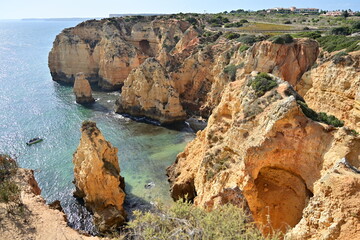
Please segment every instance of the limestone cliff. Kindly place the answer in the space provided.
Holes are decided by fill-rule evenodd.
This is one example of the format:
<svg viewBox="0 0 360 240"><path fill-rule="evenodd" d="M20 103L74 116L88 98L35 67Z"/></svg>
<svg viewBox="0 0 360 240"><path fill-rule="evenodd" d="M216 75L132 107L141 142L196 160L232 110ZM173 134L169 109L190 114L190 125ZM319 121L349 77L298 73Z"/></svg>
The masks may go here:
<svg viewBox="0 0 360 240"><path fill-rule="evenodd" d="M302 219L303 209L307 206L310 199L320 191L314 186L339 161L344 158L355 167L359 166L359 150L360 139L352 135L350 131L344 128L336 129L314 121L305 116L297 102L303 100L292 88L289 83L276 78L277 86L262 94L260 90L253 87L254 76L248 76L229 84L224 92L219 105L215 108L208 121L208 125L204 130L197 133L197 137L189 143L184 151L178 155L175 163L167 169L171 186L171 193L174 200L187 195L197 205L210 209L222 203L222 192L240 189L244 196L249 206L255 221L263 225L264 233L270 232L272 228L286 230L288 226L293 227ZM344 217L351 212L343 211ZM353 219L358 223L360 219ZM345 223L340 221L339 226Z"/></svg>
<svg viewBox="0 0 360 240"><path fill-rule="evenodd" d="M336 55L332 56L325 56L319 59L317 66L306 73L296 87L299 92L306 100L309 106L315 110L325 112L332 114L338 118L345 121L345 125L354 129L358 132L360 132L360 51L343 56Z"/></svg>
<svg viewBox="0 0 360 240"><path fill-rule="evenodd" d="M309 70L311 66L315 63L319 53L319 45L315 40L307 39L294 39L294 42L286 44L276 44L269 41L264 41L256 43L248 52L247 56L245 58L245 64L244 68L246 73L256 70L257 71L271 73L281 78L295 86L305 72Z"/></svg>
<svg viewBox="0 0 360 240"><path fill-rule="evenodd" d="M40 195L40 190L34 177L34 173L32 170L18 168L11 178L11 182L15 183L20 189L19 198L6 203L0 201L0 216L1 224L0 229L1 239L29 239L46 240L51 239L66 240L71 239L76 240L101 239L97 237L91 237L79 234L78 232L68 226L66 222L64 213L50 208L45 201Z"/></svg>
<svg viewBox="0 0 360 240"><path fill-rule="evenodd" d="M86 104L95 102L95 100L92 96L92 90L90 85L84 73L77 73L76 76L73 90L76 98L76 102L80 104Z"/></svg>
<svg viewBox="0 0 360 240"><path fill-rule="evenodd" d="M90 20L82 23L72 28L65 29L55 39L52 50L49 54L49 67L53 80L68 83L73 83L77 72L83 72L87 75L90 82L96 83L102 88L106 90L120 89L131 70L139 66L147 57L154 57L159 54L163 50L168 53L173 49L178 54L187 50L196 42L196 33L186 30L190 28L190 23L178 20L166 20L162 19L154 20L150 20L147 18L140 18L135 21L126 21L122 18L112 18L100 20ZM182 39L185 34L186 38Z"/></svg>
<svg viewBox="0 0 360 240"><path fill-rule="evenodd" d="M154 58L148 58L140 67L132 71L126 80L122 90L121 96L117 103L117 108L116 112L121 113L128 113L135 116L144 116L159 120L161 123L165 123L185 120L186 115L179 101L179 95L175 87L174 82L170 79L162 65Z"/></svg>
<svg viewBox="0 0 360 240"><path fill-rule="evenodd" d="M100 232L104 232L113 230L117 227L124 223L126 216L123 206L125 194L122 188L124 188L124 180L120 176L120 169L117 154L118 149L114 147L107 141L106 141L94 122L85 121L81 129L82 133L79 146L73 156L75 184L76 187L75 196L84 199L86 207L90 209L94 214L94 222Z"/></svg>

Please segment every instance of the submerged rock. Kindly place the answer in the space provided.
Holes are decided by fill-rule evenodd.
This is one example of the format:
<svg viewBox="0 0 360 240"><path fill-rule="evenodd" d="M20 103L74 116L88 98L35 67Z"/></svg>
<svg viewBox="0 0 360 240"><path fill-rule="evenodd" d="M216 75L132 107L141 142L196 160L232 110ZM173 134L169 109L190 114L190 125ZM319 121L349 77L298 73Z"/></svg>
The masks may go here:
<svg viewBox="0 0 360 240"><path fill-rule="evenodd" d="M276 79L277 86L267 91L262 95L257 93L251 85L254 76L247 76L246 78L230 83L226 89L219 104L210 117L207 126L203 131L199 131L196 138L188 144L185 150L177 156L176 162L168 168L168 173L171 184L171 195L175 200L186 196L194 201L196 205L211 209L225 202L224 195L225 190L238 188L244 195L237 197L239 202L243 197L248 204L254 220L263 227L264 233L268 233L275 229L279 229L285 232L288 227L293 227L303 219L303 211L311 200L323 191L317 187L340 159L345 158L354 166L360 167L359 150L360 139L345 128L336 129L312 120L305 116L297 101L304 101L292 88L289 83ZM347 224L340 219L350 214L356 212L358 208L335 197L328 198L324 197L323 201L338 206L345 204L344 212L337 222L339 229ZM355 188L351 191L345 192L352 197L356 197L360 188ZM309 219L320 217L309 210ZM352 218L356 227L360 223L358 218ZM355 175L351 173L348 177L355 181ZM333 177L340 180L342 176L334 174ZM343 191L339 187L336 191Z"/></svg>
<svg viewBox="0 0 360 240"><path fill-rule="evenodd" d="M125 198L125 194L123 190L124 186L124 180L120 175L120 169L117 154L118 149L112 146L109 142L105 140L102 134L94 122L84 121L81 130L82 134L79 145L73 156L75 184L76 188L74 194L76 197L84 199L86 207L94 213L94 222L100 232L105 232L114 230L125 222L126 214L123 205Z"/></svg>
<svg viewBox="0 0 360 240"><path fill-rule="evenodd" d="M87 104L95 102L95 100L92 96L92 90L90 85L84 73L78 73L77 72L73 90L73 91L76 97L76 102L80 104Z"/></svg>

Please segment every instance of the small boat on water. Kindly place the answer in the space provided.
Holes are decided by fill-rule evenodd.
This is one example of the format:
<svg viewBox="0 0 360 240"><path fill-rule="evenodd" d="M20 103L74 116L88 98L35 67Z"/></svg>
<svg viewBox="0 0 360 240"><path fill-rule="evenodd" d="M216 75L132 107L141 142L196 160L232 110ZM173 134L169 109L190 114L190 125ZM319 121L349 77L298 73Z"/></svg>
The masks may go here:
<svg viewBox="0 0 360 240"><path fill-rule="evenodd" d="M36 137L38 138L34 138L28 141L26 144L29 145L35 144L40 142L44 140L41 138Z"/></svg>

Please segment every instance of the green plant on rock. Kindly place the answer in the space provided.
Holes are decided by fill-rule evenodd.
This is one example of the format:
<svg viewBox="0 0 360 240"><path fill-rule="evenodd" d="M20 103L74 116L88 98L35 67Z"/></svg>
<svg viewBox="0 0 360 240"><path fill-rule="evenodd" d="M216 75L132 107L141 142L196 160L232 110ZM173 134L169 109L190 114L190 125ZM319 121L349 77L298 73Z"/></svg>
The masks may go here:
<svg viewBox="0 0 360 240"><path fill-rule="evenodd" d="M279 234L275 234L271 237L263 237L260 231L256 228L255 223L251 222L249 217L244 210L232 205L226 205L220 206L209 212L203 209L194 206L188 202L180 200L176 202L173 206L167 209L162 206L158 206L154 212L141 212L137 210L133 212L135 217L133 221L129 222L128 227L132 238L144 240L161 239L203 240L218 239L279 239Z"/></svg>
<svg viewBox="0 0 360 240"><path fill-rule="evenodd" d="M277 82L271 76L266 73L259 73L256 77L252 79L248 82L248 86L251 86L254 91L255 89L255 93L257 97L261 97L262 96L268 91L277 86Z"/></svg>
<svg viewBox="0 0 360 240"><path fill-rule="evenodd" d="M237 69L241 68L242 66L243 68L243 63L242 63L238 65L231 64L225 67L223 71L224 71L224 73L228 74L229 77L231 81L235 81L236 79L236 75Z"/></svg>
<svg viewBox="0 0 360 240"><path fill-rule="evenodd" d="M20 197L20 189L17 185L17 184L12 181L11 178L16 172L18 168L18 166L15 160L8 155L2 154L0 154L0 202L6 202L18 200Z"/></svg>
<svg viewBox="0 0 360 240"><path fill-rule="evenodd" d="M293 42L293 38L290 34L287 34L283 35L275 36L269 39L271 41L276 44L284 44L291 43Z"/></svg>
<svg viewBox="0 0 360 240"><path fill-rule="evenodd" d="M344 122L338 119L334 116L333 115L329 115L323 112L318 113L309 107L308 106L305 102L301 101L298 100L297 102L304 114L309 118L315 121L322 122L335 127L340 127L344 126Z"/></svg>

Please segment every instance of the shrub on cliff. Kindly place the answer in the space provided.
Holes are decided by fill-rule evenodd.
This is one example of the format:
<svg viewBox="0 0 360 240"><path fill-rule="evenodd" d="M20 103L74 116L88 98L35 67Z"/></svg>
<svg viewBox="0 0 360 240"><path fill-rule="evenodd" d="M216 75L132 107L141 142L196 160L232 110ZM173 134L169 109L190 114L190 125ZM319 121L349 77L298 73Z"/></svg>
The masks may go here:
<svg viewBox="0 0 360 240"><path fill-rule="evenodd" d="M266 73L259 73L256 77L252 79L248 82L248 86L250 86L255 90L255 94L259 97L263 96L266 92L277 86L277 82L269 75Z"/></svg>
<svg viewBox="0 0 360 240"><path fill-rule="evenodd" d="M331 115L327 115L326 113L322 112L318 113L309 107L308 106L305 102L301 101L297 101L298 104L302 110L305 115L306 116L311 119L315 121L322 122L335 127L340 127L344 126L344 122L336 118L335 116Z"/></svg>
<svg viewBox="0 0 360 240"><path fill-rule="evenodd" d="M327 51L330 52L341 50L345 50L347 52L357 51L360 50L360 37L354 37L340 36L342 35L337 36L331 35L327 35L329 36L324 36L317 39L317 40L322 48Z"/></svg>
<svg viewBox="0 0 360 240"><path fill-rule="evenodd" d="M284 34L286 35L275 36L271 38L270 37L270 41L271 41L276 44L281 44L292 43L293 41L293 37L289 34Z"/></svg>
<svg viewBox="0 0 360 240"><path fill-rule="evenodd" d="M155 239L228 239L279 239L276 236L264 238L256 227L254 223L249 221L249 216L246 215L243 210L231 205L227 205L221 206L210 212L204 210L196 207L189 203L182 201L178 201L171 207L167 209L160 206L155 213L148 212L142 213L139 211L134 211L135 220L129 222L128 226L132 239L150 240Z"/></svg>
<svg viewBox="0 0 360 240"><path fill-rule="evenodd" d="M6 202L12 201L19 200L20 196L20 188L10 179L16 172L18 167L16 161L8 155L0 154L0 202Z"/></svg>

